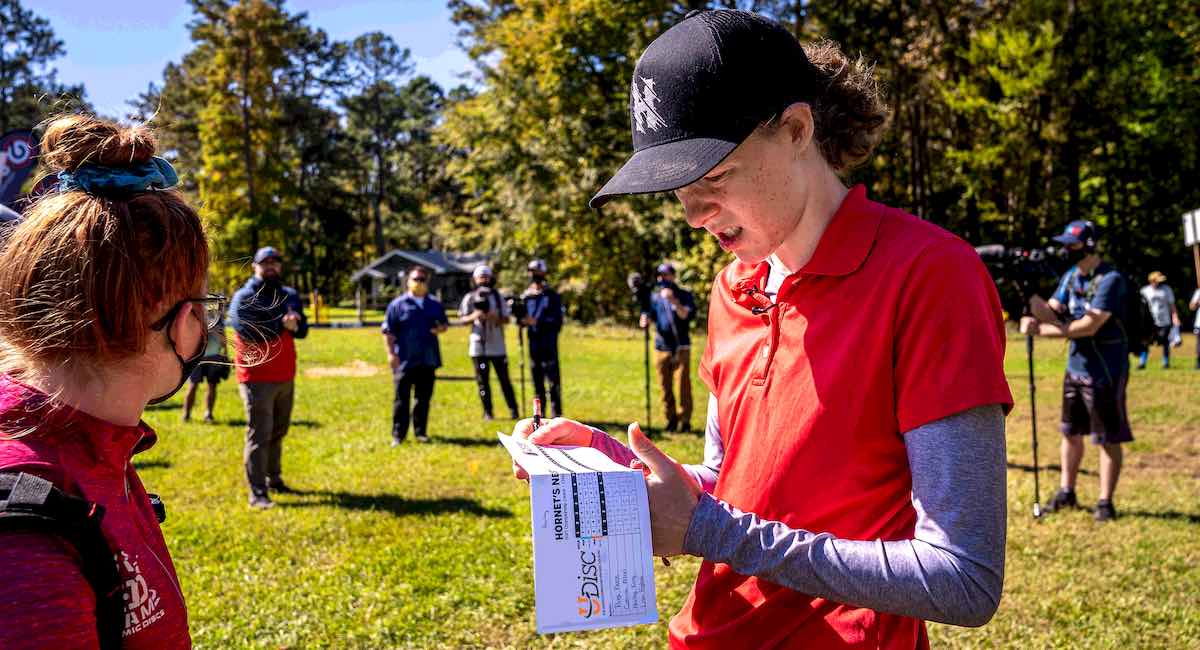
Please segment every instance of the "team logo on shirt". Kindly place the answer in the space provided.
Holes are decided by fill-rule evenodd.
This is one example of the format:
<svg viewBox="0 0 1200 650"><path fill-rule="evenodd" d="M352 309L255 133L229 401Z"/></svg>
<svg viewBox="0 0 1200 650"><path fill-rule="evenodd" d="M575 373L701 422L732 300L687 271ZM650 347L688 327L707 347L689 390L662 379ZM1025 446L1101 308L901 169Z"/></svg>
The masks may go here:
<svg viewBox="0 0 1200 650"><path fill-rule="evenodd" d="M136 557L122 551L115 557L124 579L123 599L125 604L125 621L123 637L129 637L145 629L165 616L165 610L161 608L161 601L156 589L149 587L140 569L140 563Z"/></svg>
<svg viewBox="0 0 1200 650"><path fill-rule="evenodd" d="M654 87L655 83L652 78L642 77L635 75L631 85L631 110L634 126L638 132L645 133L649 130L655 131L668 125L658 112L656 106L659 100ZM641 83L639 90L639 79Z"/></svg>

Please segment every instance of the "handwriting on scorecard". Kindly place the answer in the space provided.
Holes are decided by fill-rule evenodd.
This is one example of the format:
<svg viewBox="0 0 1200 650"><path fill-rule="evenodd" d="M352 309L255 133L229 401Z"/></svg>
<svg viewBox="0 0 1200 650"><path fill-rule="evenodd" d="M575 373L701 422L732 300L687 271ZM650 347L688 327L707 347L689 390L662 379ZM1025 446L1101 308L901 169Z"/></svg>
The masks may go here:
<svg viewBox="0 0 1200 650"><path fill-rule="evenodd" d="M499 433L500 440L515 461L530 475L537 632L542 633L571 631L657 622L648 500L642 472L618 465L596 450L584 447L540 446Z"/></svg>

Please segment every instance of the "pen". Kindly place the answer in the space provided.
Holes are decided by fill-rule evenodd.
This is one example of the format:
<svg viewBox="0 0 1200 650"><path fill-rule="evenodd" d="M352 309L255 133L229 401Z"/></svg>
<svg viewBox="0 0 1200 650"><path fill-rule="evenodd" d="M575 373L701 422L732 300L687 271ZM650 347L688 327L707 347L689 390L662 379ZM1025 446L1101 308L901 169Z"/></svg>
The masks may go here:
<svg viewBox="0 0 1200 650"><path fill-rule="evenodd" d="M541 403L539 398L535 397L533 401L533 427L535 430L540 427L542 414L541 409Z"/></svg>

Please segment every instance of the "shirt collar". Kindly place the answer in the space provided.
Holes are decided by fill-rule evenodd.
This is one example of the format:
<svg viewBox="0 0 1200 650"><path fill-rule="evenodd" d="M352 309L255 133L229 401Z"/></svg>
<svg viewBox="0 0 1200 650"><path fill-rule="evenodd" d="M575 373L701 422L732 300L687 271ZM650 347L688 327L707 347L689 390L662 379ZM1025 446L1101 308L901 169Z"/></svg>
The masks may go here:
<svg viewBox="0 0 1200 650"><path fill-rule="evenodd" d="M806 275L844 276L856 271L865 261L874 243L882 216L883 206L868 199L865 186L860 184L850 189L822 236L812 258L799 272Z"/></svg>

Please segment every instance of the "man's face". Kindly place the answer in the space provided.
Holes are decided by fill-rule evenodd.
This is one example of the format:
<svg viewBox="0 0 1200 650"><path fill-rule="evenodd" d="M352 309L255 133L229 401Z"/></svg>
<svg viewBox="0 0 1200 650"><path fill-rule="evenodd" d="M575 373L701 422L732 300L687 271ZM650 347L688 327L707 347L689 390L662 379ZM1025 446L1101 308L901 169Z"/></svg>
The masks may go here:
<svg viewBox="0 0 1200 650"><path fill-rule="evenodd" d="M473 276L475 286L483 286L491 284L493 277L489 274L481 274L479 275Z"/></svg>
<svg viewBox="0 0 1200 650"><path fill-rule="evenodd" d="M409 291L415 295L422 296L428 292L428 275L423 271L416 271L408 275L407 284Z"/></svg>
<svg viewBox="0 0 1200 650"><path fill-rule="evenodd" d="M687 223L694 228L703 228L718 238L721 247L745 262L756 263L764 260L778 249L788 236L796 230L803 214L813 162L812 155L800 155L795 138L795 123L785 121L776 128L759 128L720 163L701 179L674 192L684 207Z"/></svg>
<svg viewBox="0 0 1200 650"><path fill-rule="evenodd" d="M259 263L254 264L255 275L261 279L267 280L270 279L281 279L283 265L281 260L277 258L268 258Z"/></svg>
<svg viewBox="0 0 1200 650"><path fill-rule="evenodd" d="M666 283L674 283L676 278L675 273L671 272L667 272L659 274L659 281Z"/></svg>

